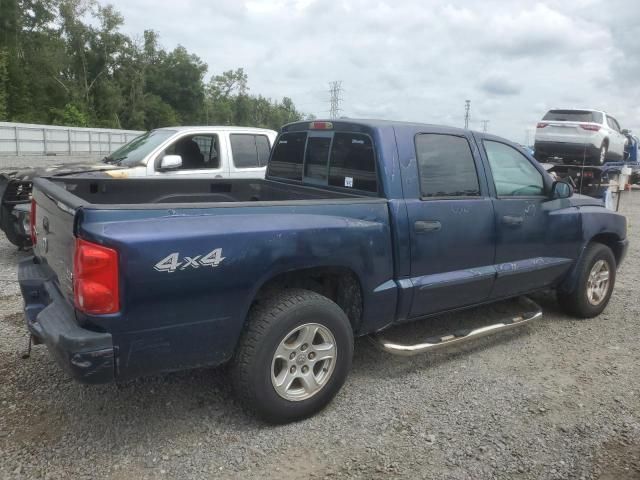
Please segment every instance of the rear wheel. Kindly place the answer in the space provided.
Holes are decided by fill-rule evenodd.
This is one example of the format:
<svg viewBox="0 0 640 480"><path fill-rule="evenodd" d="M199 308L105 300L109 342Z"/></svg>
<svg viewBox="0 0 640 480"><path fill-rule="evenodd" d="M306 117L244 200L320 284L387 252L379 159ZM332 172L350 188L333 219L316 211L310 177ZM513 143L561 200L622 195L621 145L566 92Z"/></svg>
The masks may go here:
<svg viewBox="0 0 640 480"><path fill-rule="evenodd" d="M560 305L567 313L580 318L589 318L599 315L606 307L609 301L615 284L616 270L616 261L611 249L605 245L598 243L591 243L587 248L579 265L575 284L570 294L558 290L558 300Z"/></svg>
<svg viewBox="0 0 640 480"><path fill-rule="evenodd" d="M268 422L283 423L297 420L310 416L324 408L333 398L342 386L351 367L353 351L353 333L348 318L339 306L327 298L314 292L300 289L292 289L278 292L259 302L250 312L247 328L242 337L233 363L232 372L235 389L240 400L247 408Z"/></svg>
<svg viewBox="0 0 640 480"><path fill-rule="evenodd" d="M608 147L606 143L603 143L600 148L598 158L598 165L603 165L606 161L607 154L608 150Z"/></svg>

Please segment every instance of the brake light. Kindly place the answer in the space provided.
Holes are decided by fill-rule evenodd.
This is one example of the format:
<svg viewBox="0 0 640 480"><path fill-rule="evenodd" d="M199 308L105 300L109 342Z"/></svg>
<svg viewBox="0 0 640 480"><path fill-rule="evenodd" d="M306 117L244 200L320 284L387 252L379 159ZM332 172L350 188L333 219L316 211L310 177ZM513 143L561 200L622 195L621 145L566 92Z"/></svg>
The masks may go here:
<svg viewBox="0 0 640 480"><path fill-rule="evenodd" d="M584 178L593 178L594 175L593 172L589 171L585 171L583 175Z"/></svg>
<svg viewBox="0 0 640 480"><path fill-rule="evenodd" d="M584 130L593 131L598 131L600 130L600 126L596 125L583 124L579 126Z"/></svg>
<svg viewBox="0 0 640 480"><path fill-rule="evenodd" d="M36 204L35 199L31 198L30 215L29 220L30 230L30 234L32 245L36 246L37 240L35 224L36 226Z"/></svg>
<svg viewBox="0 0 640 480"><path fill-rule="evenodd" d="M539 122L539 124L538 122L536 128L544 128L549 125L548 124L548 123L543 122Z"/></svg>
<svg viewBox="0 0 640 480"><path fill-rule="evenodd" d="M82 239L76 238L73 268L73 279L74 300L76 308L86 313L93 314L109 314L118 312L120 307L119 296L119 282L118 251Z"/></svg>
<svg viewBox="0 0 640 480"><path fill-rule="evenodd" d="M325 130L334 128L332 122L320 121L314 121L310 123L309 129L323 129Z"/></svg>

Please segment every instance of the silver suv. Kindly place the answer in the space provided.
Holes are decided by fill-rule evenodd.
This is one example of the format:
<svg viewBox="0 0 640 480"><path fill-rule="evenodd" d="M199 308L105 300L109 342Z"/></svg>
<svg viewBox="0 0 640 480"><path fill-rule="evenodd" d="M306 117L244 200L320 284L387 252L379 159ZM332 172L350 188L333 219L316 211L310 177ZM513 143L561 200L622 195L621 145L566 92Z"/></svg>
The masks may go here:
<svg viewBox="0 0 640 480"><path fill-rule="evenodd" d="M535 156L538 161L544 162L553 157L559 157L566 163L576 163L596 165L602 165L607 161L621 161L624 157L624 151L627 140L616 119L602 111L593 110L558 109L549 111L537 125L535 140Z"/></svg>

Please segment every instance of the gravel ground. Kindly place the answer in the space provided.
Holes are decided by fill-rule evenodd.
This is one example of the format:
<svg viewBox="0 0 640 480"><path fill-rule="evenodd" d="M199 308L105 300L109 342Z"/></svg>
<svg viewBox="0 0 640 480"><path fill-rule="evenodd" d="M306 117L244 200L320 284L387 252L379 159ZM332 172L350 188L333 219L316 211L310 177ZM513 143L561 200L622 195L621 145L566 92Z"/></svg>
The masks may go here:
<svg viewBox="0 0 640 480"><path fill-rule="evenodd" d="M627 480L640 478L640 304L635 298L640 279L640 245L633 241L609 307L599 318L578 321L561 314L551 295L536 296L546 313L538 323L450 351L408 358L394 357L378 351L365 339L357 340L353 371L342 391L325 411L306 421L274 428L245 415L233 398L223 369L207 369L143 379L123 385L83 386L70 381L51 360L44 346L35 347L29 360L19 358L27 342L15 277L15 262L23 256L4 241L0 247L0 478L108 478L112 479L179 478L348 478L529 479L583 479ZM434 322L482 322L512 305L505 304L442 318ZM622 201L633 239L640 221L640 192L633 192ZM409 339L426 331L428 325L416 324L399 328L391 334Z"/></svg>

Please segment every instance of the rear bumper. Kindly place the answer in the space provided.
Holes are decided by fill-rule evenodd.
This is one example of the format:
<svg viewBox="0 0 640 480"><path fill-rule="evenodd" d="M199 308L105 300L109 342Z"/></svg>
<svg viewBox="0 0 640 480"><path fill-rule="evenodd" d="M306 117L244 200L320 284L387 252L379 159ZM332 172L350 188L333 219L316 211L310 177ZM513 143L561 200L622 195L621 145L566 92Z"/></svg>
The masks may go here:
<svg viewBox="0 0 640 480"><path fill-rule="evenodd" d="M115 372L115 352L111 334L89 330L81 327L76 323L74 310L58 289L54 281L54 275L45 267L35 262L33 257L19 263L18 277L25 304L24 310L27 328L39 343L44 343L59 365L75 379L83 383L106 383L114 380Z"/></svg>
<svg viewBox="0 0 640 480"><path fill-rule="evenodd" d="M555 156L561 157L567 159L581 160L586 157L588 159L599 158L600 151L599 146L590 144L561 142L543 141L536 141L534 147L536 155Z"/></svg>

